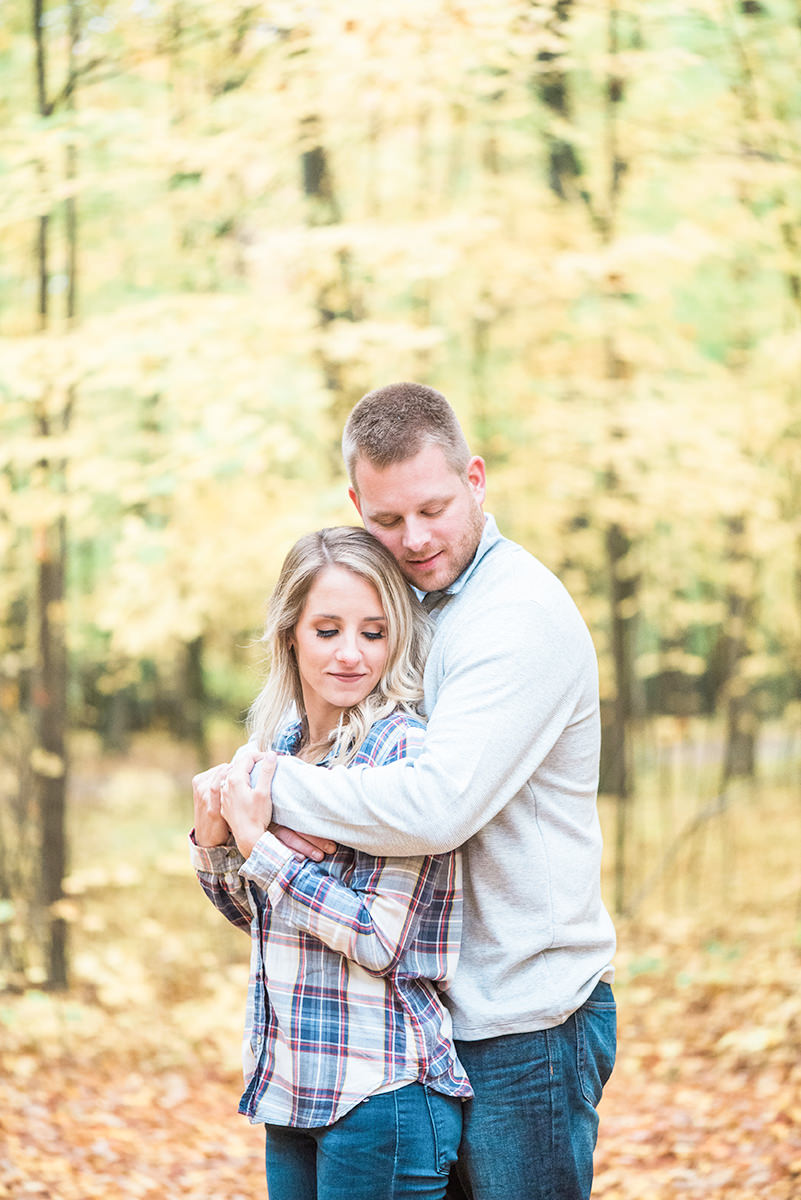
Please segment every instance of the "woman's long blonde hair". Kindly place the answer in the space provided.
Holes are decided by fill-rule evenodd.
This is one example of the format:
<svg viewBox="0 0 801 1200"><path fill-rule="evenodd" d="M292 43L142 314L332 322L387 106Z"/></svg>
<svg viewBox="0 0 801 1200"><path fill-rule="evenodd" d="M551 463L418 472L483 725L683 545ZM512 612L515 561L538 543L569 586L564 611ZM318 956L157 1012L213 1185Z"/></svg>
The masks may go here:
<svg viewBox="0 0 801 1200"><path fill-rule="evenodd" d="M387 659L379 682L370 694L358 704L344 711L327 744L320 748L324 754L334 742L334 762L345 766L353 759L373 723L398 709L412 713L423 695L422 674L430 639L429 620L418 604L391 553L377 539L360 527L341 526L321 530L302 536L288 552L268 604L266 625L262 640L269 650L270 668L267 681L248 712L248 731L262 750L267 750L294 711L303 719L305 715L300 675L290 640L317 576L328 567L337 566L350 571L375 587L387 621Z"/></svg>

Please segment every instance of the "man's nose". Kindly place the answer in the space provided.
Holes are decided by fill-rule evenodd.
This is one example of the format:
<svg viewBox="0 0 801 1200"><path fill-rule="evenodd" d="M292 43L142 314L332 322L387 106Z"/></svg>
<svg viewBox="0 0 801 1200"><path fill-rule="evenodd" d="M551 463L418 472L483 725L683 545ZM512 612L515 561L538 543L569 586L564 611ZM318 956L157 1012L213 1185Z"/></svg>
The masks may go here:
<svg viewBox="0 0 801 1200"><path fill-rule="evenodd" d="M404 548L412 552L416 552L425 546L429 539L428 530L424 521L412 518L406 521L404 526L403 539Z"/></svg>

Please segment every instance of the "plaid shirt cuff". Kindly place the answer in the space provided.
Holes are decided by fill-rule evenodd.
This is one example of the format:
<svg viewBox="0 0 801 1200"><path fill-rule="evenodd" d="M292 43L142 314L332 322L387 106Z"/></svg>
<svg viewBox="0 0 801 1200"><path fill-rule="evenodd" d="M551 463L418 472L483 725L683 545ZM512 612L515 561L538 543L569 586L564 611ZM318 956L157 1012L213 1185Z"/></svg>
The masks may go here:
<svg viewBox="0 0 801 1200"><path fill-rule="evenodd" d="M274 835L267 831L255 844L249 857L243 865L240 874L255 884L267 893L277 881L280 891L288 879L294 875L302 864L295 856L294 852L278 840ZM283 878L285 871L287 876Z"/></svg>
<svg viewBox="0 0 801 1200"><path fill-rule="evenodd" d="M192 865L195 870L215 875L236 874L242 864L242 857L231 835L225 845L210 847L197 846L193 829L189 836L190 856Z"/></svg>

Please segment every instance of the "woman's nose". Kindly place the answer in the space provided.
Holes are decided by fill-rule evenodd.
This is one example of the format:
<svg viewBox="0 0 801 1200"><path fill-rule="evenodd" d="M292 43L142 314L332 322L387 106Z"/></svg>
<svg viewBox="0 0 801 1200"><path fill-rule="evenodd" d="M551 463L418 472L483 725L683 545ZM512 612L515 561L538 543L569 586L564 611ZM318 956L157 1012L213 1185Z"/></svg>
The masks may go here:
<svg viewBox="0 0 801 1200"><path fill-rule="evenodd" d="M356 638L354 637L343 636L339 641L337 648L337 656L340 661L345 662L353 662L358 660L360 652Z"/></svg>

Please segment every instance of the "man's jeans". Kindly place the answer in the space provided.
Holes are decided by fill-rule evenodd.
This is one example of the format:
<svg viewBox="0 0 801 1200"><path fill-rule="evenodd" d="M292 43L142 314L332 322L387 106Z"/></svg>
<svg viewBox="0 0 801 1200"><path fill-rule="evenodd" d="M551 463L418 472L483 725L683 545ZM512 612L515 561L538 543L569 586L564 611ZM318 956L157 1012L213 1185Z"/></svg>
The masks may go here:
<svg viewBox="0 0 801 1200"><path fill-rule="evenodd" d="M466 1102L463 1134L458 1164L447 1193L449 1200L468 1197L472 1200L589 1200L592 1184L592 1162L598 1127L596 1108L614 1063L616 1047L616 1008L611 986L600 982L584 1005L561 1026L541 1031L456 1043L459 1056L474 1088L474 1099Z"/></svg>
<svg viewBox="0 0 801 1200"><path fill-rule="evenodd" d="M461 1132L463 1101L412 1083L396 1090L368 1098L330 1126L310 1129L266 1125L266 1174L270 1200L405 1200L424 1196L428 1200L443 1200L450 1167L455 1161Z"/></svg>

